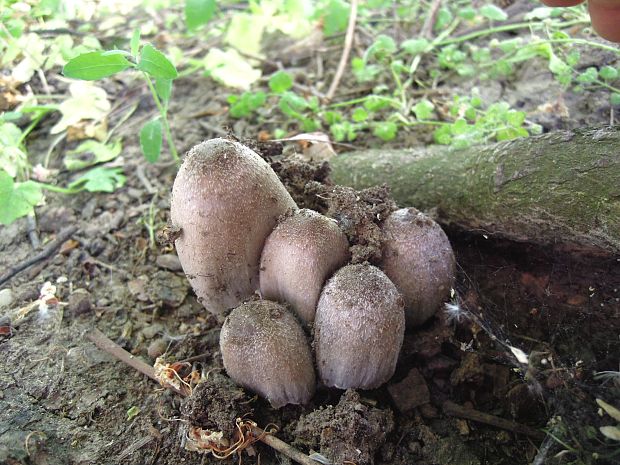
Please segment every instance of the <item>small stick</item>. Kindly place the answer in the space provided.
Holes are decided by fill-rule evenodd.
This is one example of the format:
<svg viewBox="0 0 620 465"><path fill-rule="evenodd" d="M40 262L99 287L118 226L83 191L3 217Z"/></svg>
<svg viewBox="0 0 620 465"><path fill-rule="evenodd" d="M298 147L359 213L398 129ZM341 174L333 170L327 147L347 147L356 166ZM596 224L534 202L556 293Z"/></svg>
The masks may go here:
<svg viewBox="0 0 620 465"><path fill-rule="evenodd" d="M445 401L443 404L443 410L446 414L485 424L516 433L526 435L541 440L547 436L544 433L536 429L515 422L459 405L451 401Z"/></svg>
<svg viewBox="0 0 620 465"><path fill-rule="evenodd" d="M356 23L358 0L351 0L351 8L349 20L345 37L345 42L340 61L332 82L326 96L326 101L332 101L346 67L352 45L354 32Z"/></svg>
<svg viewBox="0 0 620 465"><path fill-rule="evenodd" d="M12 278L20 272L33 265L49 257L67 240L78 230L78 226L70 226L60 231L55 239L45 246L42 251L19 264L14 265L8 268L7 272L0 276L0 286Z"/></svg>
<svg viewBox="0 0 620 465"><path fill-rule="evenodd" d="M252 427L252 433L259 438L260 441L271 447L275 450L288 457L301 465L317 465L318 462L294 448L285 442L258 427Z"/></svg>
<svg viewBox="0 0 620 465"><path fill-rule="evenodd" d="M131 354L120 347L96 328L86 334L86 338L93 342L97 347L140 372L153 380L158 382L155 376L154 368L150 365L135 357ZM316 461L269 433L257 427L252 427L252 432L260 441L293 460L302 465L317 465ZM185 397L185 393L168 386L172 391Z"/></svg>
<svg viewBox="0 0 620 465"><path fill-rule="evenodd" d="M30 242L33 249L37 249L40 245L40 241L38 233L37 228L36 218L34 214L27 215L27 231Z"/></svg>
<svg viewBox="0 0 620 465"><path fill-rule="evenodd" d="M155 381L157 381L153 367L140 359L132 355L110 339L96 328L86 334L86 338L93 342L97 347L140 372Z"/></svg>
<svg viewBox="0 0 620 465"><path fill-rule="evenodd" d="M420 32L420 36L426 38L431 38L432 34L433 24L434 26L436 16L443 0L434 0L430 8L425 21Z"/></svg>

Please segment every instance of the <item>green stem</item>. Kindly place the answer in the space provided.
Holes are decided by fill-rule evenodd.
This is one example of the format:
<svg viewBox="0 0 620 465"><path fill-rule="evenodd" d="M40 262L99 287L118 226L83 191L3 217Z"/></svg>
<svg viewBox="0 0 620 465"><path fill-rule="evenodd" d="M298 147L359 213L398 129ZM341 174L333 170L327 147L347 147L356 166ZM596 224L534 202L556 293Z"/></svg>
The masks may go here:
<svg viewBox="0 0 620 465"><path fill-rule="evenodd" d="M341 102L334 103L327 106L326 108L337 108L341 107L354 105L359 103L363 103L371 97L375 95L374 94L370 96L366 96ZM397 100L392 98L386 97L381 96L380 98L390 103L397 108L401 107L400 106L400 102Z"/></svg>
<svg viewBox="0 0 620 465"><path fill-rule="evenodd" d="M391 65L390 68L394 80L398 90L398 92L400 96L401 102L400 106L402 111L406 111L407 109L407 100L404 88L401 80L398 74Z"/></svg>
<svg viewBox="0 0 620 465"><path fill-rule="evenodd" d="M522 22L518 23L498 26L470 33L462 36L441 41L434 45L441 46L464 42L484 36L500 32L507 32L519 29L531 27L537 27L542 25L542 23L532 22ZM560 23L557 26L568 27L578 24L585 24L591 22L588 20L583 19ZM584 40L582 39L557 39L560 40L572 41L577 40Z"/></svg>
<svg viewBox="0 0 620 465"><path fill-rule="evenodd" d="M548 39L543 42L550 43L559 43L557 44L565 43L573 45L577 44L582 45L586 45L615 53L616 54L620 54L620 48L617 46L611 46L584 39L572 38L568 38L566 39Z"/></svg>
<svg viewBox="0 0 620 465"><path fill-rule="evenodd" d="M610 85L598 79L594 81L594 82L602 87L607 89L615 93L620 93L620 89Z"/></svg>
<svg viewBox="0 0 620 465"><path fill-rule="evenodd" d="M160 113L164 127L164 129L170 152L172 157L177 164L180 164L180 159L173 141L171 132L167 116L167 112L165 107L163 106L150 77L147 73L143 72L144 77L151 92L156 105Z"/></svg>
<svg viewBox="0 0 620 465"><path fill-rule="evenodd" d="M73 189L69 188L65 188L58 186L50 184L39 182L37 180L37 184L43 189L54 192L65 194L75 194L83 190L82 188Z"/></svg>

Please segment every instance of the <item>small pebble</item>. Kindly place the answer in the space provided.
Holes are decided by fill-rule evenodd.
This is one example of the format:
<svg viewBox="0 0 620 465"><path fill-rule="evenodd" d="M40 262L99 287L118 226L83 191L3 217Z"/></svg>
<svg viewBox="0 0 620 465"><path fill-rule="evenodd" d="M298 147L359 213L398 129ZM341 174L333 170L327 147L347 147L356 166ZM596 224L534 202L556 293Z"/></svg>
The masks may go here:
<svg viewBox="0 0 620 465"><path fill-rule="evenodd" d="M164 354L167 348L167 344L165 340L160 338L151 342L148 347L147 352L148 356L154 359Z"/></svg>
<svg viewBox="0 0 620 465"><path fill-rule="evenodd" d="M158 333L162 333L164 332L164 328L162 324L160 323L152 323L152 324L145 326L141 331L141 332L145 339L149 340L154 338Z"/></svg>
<svg viewBox="0 0 620 465"><path fill-rule="evenodd" d="M86 289L80 289L76 289L70 296L69 295L67 310L74 315L79 315L84 314L90 311L92 307L92 302L90 294Z"/></svg>
<svg viewBox="0 0 620 465"><path fill-rule="evenodd" d="M7 289L4 289L0 290L0 308L7 307L11 305L13 303L14 299L14 294L11 289L5 288Z"/></svg>
<svg viewBox="0 0 620 465"><path fill-rule="evenodd" d="M179 259L177 255L173 254L165 254L157 256L156 263L158 267L172 271L181 271L182 267Z"/></svg>

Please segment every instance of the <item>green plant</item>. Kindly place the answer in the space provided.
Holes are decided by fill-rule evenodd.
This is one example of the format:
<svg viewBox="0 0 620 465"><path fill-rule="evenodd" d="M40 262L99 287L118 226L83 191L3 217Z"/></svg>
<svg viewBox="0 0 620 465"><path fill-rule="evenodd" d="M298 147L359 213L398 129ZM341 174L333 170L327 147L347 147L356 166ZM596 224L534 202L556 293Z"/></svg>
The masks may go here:
<svg viewBox="0 0 620 465"><path fill-rule="evenodd" d="M140 131L140 145L145 158L150 162L158 161L161 151L164 131L172 158L178 163L179 157L173 140L167 115L168 105L172 90L172 82L178 75L176 68L165 55L150 44L140 44L140 33L137 29L130 40L130 52L122 50L96 51L81 54L69 61L63 68L63 74L71 78L92 81L111 76L119 72L132 68L141 73L147 84L160 115L146 123Z"/></svg>
<svg viewBox="0 0 620 465"><path fill-rule="evenodd" d="M82 191L97 192L111 192L124 184L125 178L120 167L112 168L101 166L91 169L64 187L29 179L32 169L25 144L25 139L39 123L44 116L58 107L51 105L39 105L30 107L24 107L18 112L4 112L0 118L0 224L9 224L17 219L34 213L34 207L43 200L43 191L45 190L67 194L74 194ZM110 145L99 143L95 141L86 141L73 151L68 153L64 165L70 170L84 169L94 164L109 160L120 154L120 142ZM13 122L27 117L29 122L24 130ZM91 161L85 161L81 155L87 151L93 155Z"/></svg>

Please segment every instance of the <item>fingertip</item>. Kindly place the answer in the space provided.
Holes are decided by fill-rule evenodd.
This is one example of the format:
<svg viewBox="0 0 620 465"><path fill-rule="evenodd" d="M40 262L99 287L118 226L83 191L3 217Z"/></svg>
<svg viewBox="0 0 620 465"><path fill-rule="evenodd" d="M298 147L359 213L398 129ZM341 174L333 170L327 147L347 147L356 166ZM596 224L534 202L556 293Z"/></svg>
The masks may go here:
<svg viewBox="0 0 620 465"><path fill-rule="evenodd" d="M613 42L620 42L620 1L592 1L588 2L588 6L594 30L602 37Z"/></svg>
<svg viewBox="0 0 620 465"><path fill-rule="evenodd" d="M542 4L543 3L548 6L553 7L566 7L575 6L579 4L583 3L584 0L542 0Z"/></svg>

